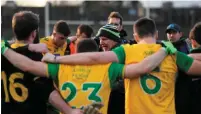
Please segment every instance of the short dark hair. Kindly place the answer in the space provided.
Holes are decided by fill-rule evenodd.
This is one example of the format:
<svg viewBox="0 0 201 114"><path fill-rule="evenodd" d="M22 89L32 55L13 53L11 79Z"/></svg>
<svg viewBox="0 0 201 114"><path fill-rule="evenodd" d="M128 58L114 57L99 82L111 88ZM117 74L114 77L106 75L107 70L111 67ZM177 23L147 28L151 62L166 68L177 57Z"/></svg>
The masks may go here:
<svg viewBox="0 0 201 114"><path fill-rule="evenodd" d="M198 22L198 24L197 22L191 30L189 34L189 38L192 39L193 39L199 44L201 44L201 22Z"/></svg>
<svg viewBox="0 0 201 114"><path fill-rule="evenodd" d="M119 12L113 12L115 11L111 12L108 18L108 20L111 18L119 18L120 20L120 25L122 25L123 18Z"/></svg>
<svg viewBox="0 0 201 114"><path fill-rule="evenodd" d="M82 39L78 42L77 47L77 53L88 52L98 52L99 49L97 43L92 39Z"/></svg>
<svg viewBox="0 0 201 114"><path fill-rule="evenodd" d="M87 38L91 38L92 34L93 34L93 30L91 26L82 24L80 25L79 25L77 29L81 30L80 31L80 33L82 33L86 34Z"/></svg>
<svg viewBox="0 0 201 114"><path fill-rule="evenodd" d="M143 38L141 37L154 36L155 32L157 31L155 23L152 19L146 18L142 18L138 19L135 23L133 28L134 30L139 36L139 37Z"/></svg>
<svg viewBox="0 0 201 114"><path fill-rule="evenodd" d="M29 35L30 35L32 31L37 30L39 26L39 15L34 13L31 11L21 11L16 13L15 13L12 19L12 29L15 35L18 40L26 40Z"/></svg>
<svg viewBox="0 0 201 114"><path fill-rule="evenodd" d="M54 30L59 33L64 35L65 37L69 36L71 32L70 31L68 24L63 20L59 20L59 22L58 20L54 26Z"/></svg>

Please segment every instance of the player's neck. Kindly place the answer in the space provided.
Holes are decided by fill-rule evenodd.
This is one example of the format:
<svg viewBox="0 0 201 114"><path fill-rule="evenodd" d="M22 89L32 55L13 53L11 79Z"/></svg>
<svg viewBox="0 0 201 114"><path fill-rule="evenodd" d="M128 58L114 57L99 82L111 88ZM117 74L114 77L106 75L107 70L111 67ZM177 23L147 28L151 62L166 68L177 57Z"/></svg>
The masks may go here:
<svg viewBox="0 0 201 114"><path fill-rule="evenodd" d="M147 37L142 39L137 43L140 44L155 44L156 43L156 39L152 37Z"/></svg>
<svg viewBox="0 0 201 114"><path fill-rule="evenodd" d="M24 44L31 44L34 43L28 40L16 40L15 43Z"/></svg>
<svg viewBox="0 0 201 114"><path fill-rule="evenodd" d="M55 42L53 34L51 36L52 41L51 39L51 41L53 45L57 48L61 47L62 46L57 46L56 42Z"/></svg>

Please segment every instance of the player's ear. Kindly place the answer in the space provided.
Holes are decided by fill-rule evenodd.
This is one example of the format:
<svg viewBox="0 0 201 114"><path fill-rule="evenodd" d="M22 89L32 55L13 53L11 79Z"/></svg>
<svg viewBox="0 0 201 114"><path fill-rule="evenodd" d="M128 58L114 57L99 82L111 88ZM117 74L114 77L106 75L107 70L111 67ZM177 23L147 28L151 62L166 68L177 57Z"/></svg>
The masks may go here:
<svg viewBox="0 0 201 114"><path fill-rule="evenodd" d="M119 31L121 31L123 29L123 25L120 25L119 27Z"/></svg>
<svg viewBox="0 0 201 114"><path fill-rule="evenodd" d="M191 39L192 48L193 46L195 49L197 42L193 39Z"/></svg>
<svg viewBox="0 0 201 114"><path fill-rule="evenodd" d="M36 36L37 32L36 34L36 30L35 30L31 32L31 38L34 40Z"/></svg>
<svg viewBox="0 0 201 114"><path fill-rule="evenodd" d="M85 33L81 33L80 37L85 38L87 38L87 35Z"/></svg>
<svg viewBox="0 0 201 114"><path fill-rule="evenodd" d="M134 33L133 36L135 41L138 42L140 41L139 36L138 34Z"/></svg>
<svg viewBox="0 0 201 114"><path fill-rule="evenodd" d="M158 31L156 31L154 35L154 38L157 39L158 39Z"/></svg>
<svg viewBox="0 0 201 114"><path fill-rule="evenodd" d="M183 36L183 32L179 32L181 38Z"/></svg>
<svg viewBox="0 0 201 114"><path fill-rule="evenodd" d="M52 35L55 37L56 35L56 31L53 31Z"/></svg>

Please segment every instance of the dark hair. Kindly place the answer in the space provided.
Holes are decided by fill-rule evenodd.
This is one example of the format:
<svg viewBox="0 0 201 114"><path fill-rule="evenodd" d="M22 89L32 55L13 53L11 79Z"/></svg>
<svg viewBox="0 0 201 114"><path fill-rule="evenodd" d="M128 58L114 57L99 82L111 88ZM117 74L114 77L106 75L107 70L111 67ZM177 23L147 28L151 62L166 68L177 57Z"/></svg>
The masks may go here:
<svg viewBox="0 0 201 114"><path fill-rule="evenodd" d="M134 30L139 36L139 37L143 38L141 37L154 36L155 32L157 31L155 23L152 19L145 18L142 18L138 19L135 23L133 28Z"/></svg>
<svg viewBox="0 0 201 114"><path fill-rule="evenodd" d="M189 34L189 38L192 39L193 39L199 44L201 44L201 22L198 22L198 24L197 22L191 30Z"/></svg>
<svg viewBox="0 0 201 114"><path fill-rule="evenodd" d="M80 25L79 25L77 29L79 29L81 34L83 33L88 37L86 38L91 38L92 34L93 34L93 30L91 26L87 25L82 25L84 24Z"/></svg>
<svg viewBox="0 0 201 114"><path fill-rule="evenodd" d="M77 45L77 53L88 52L98 52L99 49L97 44L96 43L93 39L83 39L79 41Z"/></svg>
<svg viewBox="0 0 201 114"><path fill-rule="evenodd" d="M108 18L108 20L111 18L119 18L120 20L120 25L122 25L123 18L119 12L113 12L115 11L111 12Z"/></svg>
<svg viewBox="0 0 201 114"><path fill-rule="evenodd" d="M59 33L64 35L65 37L69 36L71 32L70 31L68 24L63 20L59 20L59 22L58 20L54 26L54 30Z"/></svg>
<svg viewBox="0 0 201 114"><path fill-rule="evenodd" d="M22 11L15 13L12 19L12 28L15 35L18 41L19 40L26 40L28 36L29 37L31 33L31 32L37 29L38 29L39 25L39 15L34 13L30 11Z"/></svg>

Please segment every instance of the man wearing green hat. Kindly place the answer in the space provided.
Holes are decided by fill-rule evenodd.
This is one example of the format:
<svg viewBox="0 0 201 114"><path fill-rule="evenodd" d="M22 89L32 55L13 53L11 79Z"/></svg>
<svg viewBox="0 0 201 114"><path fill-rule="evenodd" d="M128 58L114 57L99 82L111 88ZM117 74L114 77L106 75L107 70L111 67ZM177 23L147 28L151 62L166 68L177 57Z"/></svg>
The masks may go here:
<svg viewBox="0 0 201 114"><path fill-rule="evenodd" d="M110 51L115 48L121 45L122 39L120 37L120 32L118 30L118 26L116 26L113 24L108 24L100 28L96 36L97 37L99 37L100 41L100 46L103 51ZM112 89L110 96L108 108L108 114L115 114L119 113L120 114L124 114L125 112L125 95L124 84L123 79L119 79L121 78L117 79ZM116 103L117 100L120 103Z"/></svg>
<svg viewBox="0 0 201 114"><path fill-rule="evenodd" d="M117 26L111 25L112 24L108 24L100 28L96 36L97 37L99 37L100 41L100 46L103 51L109 51L114 48L119 46L121 44L120 33L117 29Z"/></svg>

